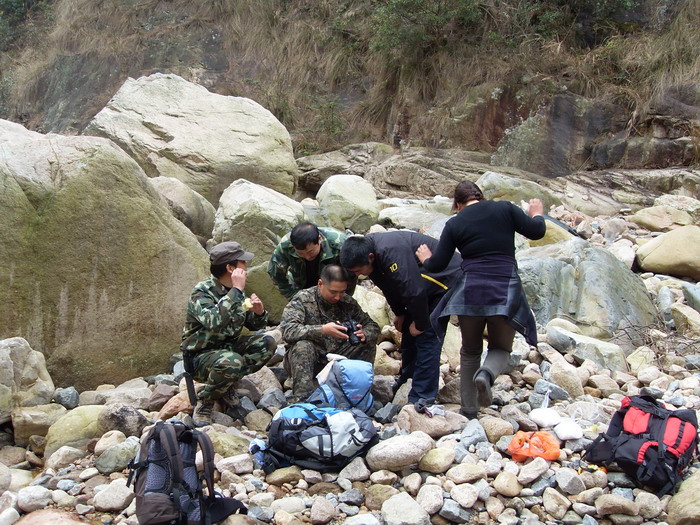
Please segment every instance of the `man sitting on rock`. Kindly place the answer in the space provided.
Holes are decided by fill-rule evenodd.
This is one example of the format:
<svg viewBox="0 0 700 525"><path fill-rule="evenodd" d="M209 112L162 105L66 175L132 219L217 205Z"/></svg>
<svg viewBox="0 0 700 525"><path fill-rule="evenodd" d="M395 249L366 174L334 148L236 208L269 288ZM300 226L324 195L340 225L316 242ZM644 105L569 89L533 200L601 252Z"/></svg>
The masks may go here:
<svg viewBox="0 0 700 525"><path fill-rule="evenodd" d="M268 361L276 349L276 341L272 336L263 334L240 336L243 327L253 330L262 329L267 323L268 315L261 300L254 293L246 300L244 292L247 275L247 262L253 258L253 253L244 251L238 242L224 242L215 246L210 253L210 266L211 276L194 287L188 304L186 322L183 332L181 348L186 360L190 359L193 378L206 384L197 396L198 400L193 416L194 422L200 425L211 423L211 414L215 401L222 398L225 402L235 398L234 390L236 382L244 376L256 372Z"/></svg>
<svg viewBox="0 0 700 525"><path fill-rule="evenodd" d="M339 265L329 265L323 269L316 286L298 292L284 310L280 324L284 339L288 346L285 358L285 368L292 379L294 402L306 399L314 390L314 378L327 362L326 355L332 353L373 363L376 349L376 342L380 328L361 308L355 299L346 293L351 275ZM354 329L351 333L347 327L340 323L354 322Z"/></svg>
<svg viewBox="0 0 700 525"><path fill-rule="evenodd" d="M331 228L320 228L309 222L301 222L294 227L289 234L284 236L275 249L268 264L268 273L279 290L287 299L291 299L297 291L315 286L324 267L339 263L339 252L346 238L344 232ZM356 281L352 276L348 286L347 294L352 295Z"/></svg>

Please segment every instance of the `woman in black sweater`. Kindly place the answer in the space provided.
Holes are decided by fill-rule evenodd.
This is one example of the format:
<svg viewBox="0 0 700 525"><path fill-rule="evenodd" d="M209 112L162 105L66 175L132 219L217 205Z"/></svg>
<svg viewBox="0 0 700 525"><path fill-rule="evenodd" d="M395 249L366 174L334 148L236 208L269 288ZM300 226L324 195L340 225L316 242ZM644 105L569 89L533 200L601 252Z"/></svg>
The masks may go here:
<svg viewBox="0 0 700 525"><path fill-rule="evenodd" d="M492 403L491 387L496 377L506 370L516 330L533 346L537 343L535 322L526 300L517 271L513 233L517 232L531 239L541 239L546 231L542 202L538 199L530 199L529 216L509 201L486 201L477 185L467 180L455 187L453 207L459 212L446 223L435 254L424 244L418 248L415 254L428 271L438 271L446 267L456 248L461 253L464 276L460 285L455 287L444 298L432 314L433 319L458 314L462 341L460 364L462 414L470 418L475 418L479 408ZM484 326L488 331L488 353L480 368Z"/></svg>

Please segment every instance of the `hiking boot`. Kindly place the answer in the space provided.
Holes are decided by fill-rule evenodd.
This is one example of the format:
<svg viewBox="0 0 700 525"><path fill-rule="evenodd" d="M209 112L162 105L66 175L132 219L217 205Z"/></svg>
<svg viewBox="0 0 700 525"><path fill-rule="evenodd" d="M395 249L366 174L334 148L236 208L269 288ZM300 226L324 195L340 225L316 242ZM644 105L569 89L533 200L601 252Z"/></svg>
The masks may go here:
<svg viewBox="0 0 700 525"><path fill-rule="evenodd" d="M464 416L468 419L470 420L475 419L477 419L478 413L478 411L474 410L466 410L462 408L460 410L460 414Z"/></svg>
<svg viewBox="0 0 700 525"><path fill-rule="evenodd" d="M492 382L490 374L485 370L480 370L474 377L474 381L476 389L477 404L482 407L486 407L491 405L493 400L492 396L491 387Z"/></svg>
<svg viewBox="0 0 700 525"><path fill-rule="evenodd" d="M196 426L203 426L212 424L212 411L214 407L214 400L208 399L199 399L197 405L192 416L194 422Z"/></svg>
<svg viewBox="0 0 700 525"><path fill-rule="evenodd" d="M240 405L240 398L236 392L235 387L231 386L227 391L219 400L228 408L235 408Z"/></svg>

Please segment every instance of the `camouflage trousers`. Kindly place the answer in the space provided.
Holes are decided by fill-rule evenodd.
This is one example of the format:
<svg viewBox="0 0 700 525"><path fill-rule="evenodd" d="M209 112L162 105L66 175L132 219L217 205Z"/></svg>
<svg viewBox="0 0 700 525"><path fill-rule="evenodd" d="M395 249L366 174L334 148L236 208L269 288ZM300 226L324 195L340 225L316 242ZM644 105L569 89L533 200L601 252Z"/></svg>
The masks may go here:
<svg viewBox="0 0 700 525"><path fill-rule="evenodd" d="M225 395L229 388L244 376L255 372L262 368L275 352L277 344L274 338L268 335L258 334L249 336L241 336L228 348L201 351L194 356L194 379L206 385L198 394L198 399L217 399Z"/></svg>
<svg viewBox="0 0 700 525"><path fill-rule="evenodd" d="M364 360L373 364L377 348L373 345L352 345L344 343L332 348L325 348L321 345L308 341L299 341L286 350L284 362L285 369L292 380L292 386L293 394L297 401L301 401L307 398L316 387L315 377L328 362L326 353L333 353L345 356L351 359Z"/></svg>

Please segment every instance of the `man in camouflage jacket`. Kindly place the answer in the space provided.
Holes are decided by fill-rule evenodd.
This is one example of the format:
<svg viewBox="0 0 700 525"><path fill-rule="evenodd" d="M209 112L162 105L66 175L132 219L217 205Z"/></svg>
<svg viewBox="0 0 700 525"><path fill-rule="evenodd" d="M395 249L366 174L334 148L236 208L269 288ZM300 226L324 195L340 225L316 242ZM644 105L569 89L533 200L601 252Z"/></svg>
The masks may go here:
<svg viewBox="0 0 700 525"><path fill-rule="evenodd" d="M193 418L197 424L211 423L211 412L215 401L228 395L239 379L260 369L270 359L276 348L276 341L272 336L263 334L241 335L243 326L253 331L266 327L268 315L261 300L253 293L249 299L245 298L244 290L247 276L247 262L253 258L253 254L243 250L238 242L226 242L216 245L210 252L211 276L194 287L187 308L186 324L183 330L181 349L191 361L193 378L206 384L197 396L198 400Z"/></svg>
<svg viewBox="0 0 700 525"><path fill-rule="evenodd" d="M285 368L292 379L294 401L304 400L314 389L314 377L327 363L326 354L331 353L343 355L352 359L359 359L373 363L376 350L376 342L380 328L346 291L350 277L347 271L338 265L331 265L325 267L316 286L298 292L288 304L284 310L280 324L284 339L288 346L285 358ZM352 320L358 325L354 333L359 340L353 345L346 328L340 324Z"/></svg>
<svg viewBox="0 0 700 525"><path fill-rule="evenodd" d="M291 299L297 291L315 286L324 267L339 263L339 252L346 238L344 233L336 229L319 227L309 222L302 222L295 226L289 234L285 235L275 249L268 264L267 271L277 288L287 299ZM356 278L351 276L347 292L350 296L355 290Z"/></svg>

